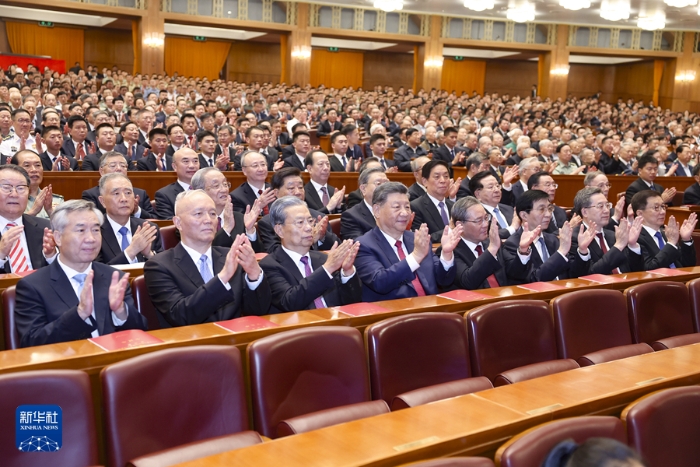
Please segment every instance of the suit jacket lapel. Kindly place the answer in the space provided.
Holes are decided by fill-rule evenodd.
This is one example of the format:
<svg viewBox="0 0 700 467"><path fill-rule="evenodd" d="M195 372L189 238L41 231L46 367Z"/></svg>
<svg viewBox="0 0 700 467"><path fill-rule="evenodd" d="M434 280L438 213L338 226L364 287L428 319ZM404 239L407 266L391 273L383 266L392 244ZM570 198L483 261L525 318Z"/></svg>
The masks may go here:
<svg viewBox="0 0 700 467"><path fill-rule="evenodd" d="M394 245L390 245L378 227L375 226L374 233L377 243L382 251L385 255L387 259L389 264L394 264L400 261L397 254L393 249Z"/></svg>
<svg viewBox="0 0 700 467"><path fill-rule="evenodd" d="M299 270L298 266L294 262L288 254L281 248L277 248L273 253L274 257L281 266L286 270L291 272L295 279L299 282L304 278ZM311 265L313 271L313 265Z"/></svg>
<svg viewBox="0 0 700 467"><path fill-rule="evenodd" d="M197 288L205 284L198 269L187 252L186 252L181 243L179 243L174 249L174 262ZM217 270L217 264L213 259L214 273L217 274L224 265L219 265Z"/></svg>
<svg viewBox="0 0 700 467"><path fill-rule="evenodd" d="M105 217L105 220L101 227L102 236L105 244L111 251L112 255L116 256L121 253L121 248L108 220ZM132 226L132 236L134 231Z"/></svg>
<svg viewBox="0 0 700 467"><path fill-rule="evenodd" d="M360 210L361 214L366 221L370 224L374 226L376 226L376 221L373 214L367 207L363 199L361 203L363 207Z"/></svg>
<svg viewBox="0 0 700 467"><path fill-rule="evenodd" d="M40 229L35 219L28 215L22 215L22 221L25 226L24 230L29 251L28 251L33 268L36 269L43 265L43 230Z"/></svg>
<svg viewBox="0 0 700 467"><path fill-rule="evenodd" d="M93 279L93 294L95 306L95 315L97 323L99 335L104 335L107 327L107 321L105 320L111 319L111 310L109 310L109 305L103 312L98 304L105 303L109 304L109 287L111 283L111 274L108 278L105 274L96 270L93 263L94 278Z"/></svg>
<svg viewBox="0 0 700 467"><path fill-rule="evenodd" d="M444 225L444 222L438 209L433 203L431 199L426 195L422 198L422 202L426 213L432 217L433 222L439 225ZM447 210L447 204L445 208Z"/></svg>
<svg viewBox="0 0 700 467"><path fill-rule="evenodd" d="M312 199L312 203L317 206L321 208L325 207L324 206L316 190L314 185L309 182L308 186L308 190L306 192L307 197L313 198Z"/></svg>
<svg viewBox="0 0 700 467"><path fill-rule="evenodd" d="M50 285L54 291L67 307L71 308L79 304L79 300L74 291L69 279L59 265L58 261L54 261L49 267L51 268L50 277L51 281Z"/></svg>

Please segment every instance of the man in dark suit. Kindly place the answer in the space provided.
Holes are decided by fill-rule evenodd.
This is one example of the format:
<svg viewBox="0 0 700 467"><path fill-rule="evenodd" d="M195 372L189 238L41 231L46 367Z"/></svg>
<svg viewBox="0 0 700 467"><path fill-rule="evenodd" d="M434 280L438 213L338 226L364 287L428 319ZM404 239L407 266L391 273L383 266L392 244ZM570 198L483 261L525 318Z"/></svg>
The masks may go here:
<svg viewBox="0 0 700 467"><path fill-rule="evenodd" d="M215 152L217 144L215 134L207 130L203 130L197 133L197 137L198 147L200 151L199 156L199 162L200 168L211 167L215 167L222 171L228 170L228 164L230 161L226 156L222 155L216 156Z"/></svg>
<svg viewBox="0 0 700 467"><path fill-rule="evenodd" d="M415 180L415 182L408 188L409 192L409 198L411 202L422 196L426 193L426 188L423 184L422 173L422 168L425 164L431 160L431 159L426 156L421 156L411 161L411 166Z"/></svg>
<svg viewBox="0 0 700 467"><path fill-rule="evenodd" d="M653 270L659 268L691 267L696 265L696 254L692 236L693 231L697 222L697 213L691 213L689 217L680 225L672 215L663 231L666 213L665 205L657 192L650 190L645 190L636 194L632 199L632 208L635 215L643 217L643 227L638 240L641 247L645 270Z"/></svg>
<svg viewBox="0 0 700 467"><path fill-rule="evenodd" d="M88 123L81 115L74 115L68 118L67 124L69 128L69 136L63 143L61 147L61 152L65 155L75 158L76 160L80 160L84 159L86 155L92 153L91 141L87 139L88 129Z"/></svg>
<svg viewBox="0 0 700 467"><path fill-rule="evenodd" d="M111 173L120 173L123 175L127 175L127 166L126 162L121 154L115 151L111 151L102 155L100 162L100 167L99 171L101 176ZM134 195L138 202L134 206L131 216L143 219L157 219L158 217L151 203L151 201L146 191L139 188L133 188ZM100 193L98 186L84 190L81 197L85 200L90 201L104 214L106 212L104 207L99 200Z"/></svg>
<svg viewBox="0 0 700 467"><path fill-rule="evenodd" d="M184 147L188 146L186 139L186 134L181 124L177 123L171 125L167 127L166 132L168 137L169 143L167 147L165 152L167 156L173 156L176 151ZM196 141L193 136L193 145L196 145Z"/></svg>
<svg viewBox="0 0 700 467"><path fill-rule="evenodd" d="M341 130L341 133L346 136L348 143L348 148L346 154L349 160L352 159L367 159L363 156L362 149L359 144L360 136L358 126L350 124L346 124Z"/></svg>
<svg viewBox="0 0 700 467"><path fill-rule="evenodd" d="M376 227L376 222L372 208L372 199L375 188L389 181L383 169L379 167L364 170L361 174L358 181L363 197L363 201L350 209L344 211L341 215L341 225L340 236L344 239L355 239L363 235Z"/></svg>
<svg viewBox="0 0 700 467"><path fill-rule="evenodd" d="M442 252L439 258L432 253L430 236L425 225L415 232L406 231L411 215L411 211L407 188L402 184L397 182L388 182L376 188L373 197L373 208L378 226L356 240L361 244L355 262L355 266L364 285L363 300L368 302L437 294L439 290L438 286L447 287L454 281L455 273L453 252L460 239L462 228L446 229L441 240Z"/></svg>
<svg viewBox="0 0 700 467"><path fill-rule="evenodd" d="M556 235L558 231L567 220L567 215L565 210L560 207L553 204L558 186L548 172L543 171L532 174L528 180L528 190L535 189L543 191L548 194L550 203L552 204L552 217L547 228L545 229L547 233L551 233Z"/></svg>
<svg viewBox="0 0 700 467"><path fill-rule="evenodd" d="M97 139L97 146L94 153L88 154L83 161L81 168L82 171L98 171L100 166L100 158L102 154L114 150L116 138L116 134L112 126L107 122L96 127L95 132ZM128 165L131 162L126 159L126 156L123 156Z"/></svg>
<svg viewBox="0 0 700 467"><path fill-rule="evenodd" d="M142 159L146 148L141 144L139 128L135 122L127 122L121 125L119 133L122 138L122 142L114 146L114 150L124 155L129 162L130 168L135 167L138 160Z"/></svg>
<svg viewBox="0 0 700 467"><path fill-rule="evenodd" d="M330 162L328 156L321 150L315 150L309 152L306 157L306 169L310 175L310 181L305 186L305 201L309 208L319 211L325 214L336 213L340 213L343 209L342 204L344 200L345 191L345 187L339 190L327 184L330 173Z"/></svg>
<svg viewBox="0 0 700 467"><path fill-rule="evenodd" d="M362 192L358 189L349 193L347 197L346 209L349 209L362 202L363 198ZM375 157L371 157L369 158L365 158L359 168L357 173L361 174L365 170L376 167L383 168Z"/></svg>
<svg viewBox="0 0 700 467"><path fill-rule="evenodd" d="M455 260L456 276L453 284L455 288L471 290L505 286L509 284L507 278L497 223L493 222L491 216L477 199L473 197L466 197L458 200L452 208L452 220L454 225L461 224L462 228L462 239L454 250Z"/></svg>
<svg viewBox="0 0 700 467"><path fill-rule="evenodd" d="M337 110L330 108L326 113L327 119L320 122L318 127L317 134L319 136L326 136L330 134L335 131L340 131L342 128L342 124L337 118Z"/></svg>
<svg viewBox="0 0 700 467"><path fill-rule="evenodd" d="M53 126L46 126L42 128L41 139L47 149L40 154L42 166L45 171L50 171L54 170L59 171L70 171L79 169L77 160L70 156L61 154L61 147L63 140L61 128Z"/></svg>
<svg viewBox="0 0 700 467"><path fill-rule="evenodd" d="M696 164L693 170L693 176L696 182L696 183L687 188L684 192L683 201L683 205L700 205L700 164Z"/></svg>
<svg viewBox="0 0 700 467"><path fill-rule="evenodd" d="M16 287L16 329L20 336L22 347L50 344L88 338L131 329L146 330L146 321L134 305L128 281L129 276L111 267L94 261L100 250L101 241L99 231L102 216L91 203L83 200L71 200L57 207L52 218L53 237L60 250L59 258L50 265L20 280Z"/></svg>
<svg viewBox="0 0 700 467"><path fill-rule="evenodd" d="M632 197L637 193L644 190L652 190L658 192L666 205L671 205L676 192L676 187L665 189L660 185L653 183L658 173L658 162L653 155L645 154L639 158L638 169L639 178L632 183L627 189L625 195L626 205L631 204Z"/></svg>
<svg viewBox="0 0 700 467"><path fill-rule="evenodd" d="M571 277L578 277L582 273L585 263L581 257L569 259L572 229L567 221L560 229L558 237L545 231L552 217L551 205L548 198L548 194L540 190L532 189L522 195L516 204L516 211L522 222L522 227L509 237L503 246L503 255L509 281L514 284L519 284L537 282L544 282Z"/></svg>
<svg viewBox="0 0 700 467"><path fill-rule="evenodd" d="M448 127L443 131L444 139L444 144L433 150L433 160L442 160L448 163L450 168L450 173L452 176L452 165L464 165L466 158L466 151L457 145L457 141L458 129L454 127Z"/></svg>
<svg viewBox="0 0 700 467"><path fill-rule="evenodd" d="M261 202L257 200L242 213L234 211L229 191L230 185L224 175L217 169L213 167L206 167L197 171L191 180L191 190L204 190L215 203L217 218L216 234L213 241L213 246L231 247L235 238L242 233L246 235L253 249L257 253L265 252L256 227L256 222L262 210L260 206Z"/></svg>
<svg viewBox="0 0 700 467"><path fill-rule="evenodd" d="M232 143L234 142L233 129L230 125L222 125L217 130L217 143L214 155L217 157L222 154L228 157L232 161L233 161L237 151L236 146ZM235 170L241 170L239 169L234 169Z"/></svg>
<svg viewBox="0 0 700 467"><path fill-rule="evenodd" d="M6 193L4 189L0 190L0 273L20 273L44 267L55 259L56 252L49 232L50 226L49 220L24 214L28 203L29 189L31 182L26 170L14 164L0 165L0 187L10 186L10 192Z"/></svg>
<svg viewBox="0 0 700 467"><path fill-rule="evenodd" d="M505 167L503 167L504 157L502 153L500 148L493 146L495 147L491 147L487 153L487 157L489 161L489 167L488 169L491 174L494 175L499 183L503 183L505 170Z"/></svg>
<svg viewBox="0 0 700 467"><path fill-rule="evenodd" d="M166 327L187 325L228 320L246 315L263 315L268 313L271 293L268 282L256 261L255 254L246 236L238 235L229 249L212 245L216 232L217 219L215 202L202 190L192 190L178 196L173 221L181 235L181 242L175 247L165 251L145 263L144 274L149 294L154 306L158 311L161 325Z"/></svg>
<svg viewBox="0 0 700 467"><path fill-rule="evenodd" d="M299 131L294 133L292 146L294 150L294 153L284 158L284 167L296 167L302 171L306 171L305 159L307 155L311 150L310 137L309 133L304 131Z"/></svg>
<svg viewBox="0 0 700 467"><path fill-rule="evenodd" d="M190 189L190 184L192 178L199 168L199 159L197 154L191 149L186 147L179 150L174 154L172 164L173 168L177 175L176 181L156 191L156 213L160 219L171 219L174 215L174 208L177 195L182 192Z"/></svg>
<svg viewBox="0 0 700 467"><path fill-rule="evenodd" d="M372 157L376 157L384 169L389 172L396 171L398 169L391 169L396 166L396 162L392 159L385 159L384 156L386 152L387 148L387 139L384 134L379 133L375 133L370 139L369 143L371 150Z"/></svg>
<svg viewBox="0 0 700 467"><path fill-rule="evenodd" d="M527 182L531 176L541 170L541 166L539 160L535 157L529 157L531 158L524 159L518 164L519 168L518 175L519 180L513 184L512 194L513 192L514 202L525 192L528 190Z"/></svg>
<svg viewBox="0 0 700 467"><path fill-rule="evenodd" d="M465 166L468 175L461 181L457 194L457 199L468 196L475 196L469 187L470 180L478 173L487 170L487 164L485 161L485 155L478 152L474 152L466 159Z"/></svg>
<svg viewBox="0 0 700 467"><path fill-rule="evenodd" d="M290 167L281 169L274 174L271 181L270 190L274 197L294 196L305 202L305 193L303 180L301 176L301 172L295 168ZM312 249L322 251L326 251L331 249L334 243L340 243L340 239L334 234L325 214L309 208L310 213L317 221L314 230L314 241L312 245ZM257 228L263 244L263 251L270 253L280 246L280 239L275 232L268 213L257 221Z"/></svg>
<svg viewBox="0 0 700 467"><path fill-rule="evenodd" d="M172 156L166 154L169 146L166 131L161 128L155 128L149 132L149 144L151 148L147 156L142 158L137 161L136 169L139 171L172 171Z"/></svg>
<svg viewBox="0 0 700 467"><path fill-rule="evenodd" d="M130 264L146 261L162 250L160 235L157 226L144 220L131 216L135 202L132 184L126 176L120 173L113 173L102 176L99 183L100 195L99 200L106 210L106 215L101 227L102 245L96 261L112 265L117 264Z"/></svg>
<svg viewBox="0 0 700 467"><path fill-rule="evenodd" d="M327 254L311 250L315 220L304 202L295 196L285 196L274 202L270 211L270 219L276 233L281 240L281 245L260 262L269 282L272 293L273 312L284 312L344 305L361 301L362 297L362 285L353 265L359 246L351 240L344 241Z"/></svg>
<svg viewBox="0 0 700 467"><path fill-rule="evenodd" d="M450 185L449 166L447 162L433 160L426 163L422 168L422 182L426 189L425 194L411 202L411 210L415 213L412 225L412 230L418 230L422 224L426 224L430 235L431 243L440 243L444 228L449 225L449 218L451 209L454 202L450 199L456 195L456 186L452 188L455 193L449 193Z"/></svg>
<svg viewBox="0 0 700 467"><path fill-rule="evenodd" d="M638 217L631 223L623 217L614 232L604 228L609 222L611 205L601 190L595 187L586 187L578 192L574 200L574 211L583 218L582 227L577 230L572 237L572 245L569 258L582 258L585 262L585 269L570 276L573 277L589 274L616 274L644 270L644 263L640 246L638 241L642 227L642 218Z"/></svg>
<svg viewBox="0 0 700 467"><path fill-rule="evenodd" d="M348 141L346 136L339 132L335 132L331 137L330 143L333 153L329 155L331 166L331 171L336 172L344 172L348 170L348 166L351 162L347 156Z"/></svg>
<svg viewBox="0 0 700 467"><path fill-rule="evenodd" d="M259 153L253 152L247 152L241 156L242 169L246 179L246 181L230 193L234 210L241 213L245 213L248 206L253 206L256 200L260 199L260 207L266 215L269 211L269 206L275 198L274 192L270 189L270 185L265 182L267 175L267 161L265 157Z"/></svg>
<svg viewBox="0 0 700 467"><path fill-rule="evenodd" d="M406 132L407 143L399 148L394 153L394 161L401 172L410 172L411 170L410 161L418 157L427 155L427 152L420 146L421 134L420 130L413 128L409 128Z"/></svg>
<svg viewBox="0 0 700 467"><path fill-rule="evenodd" d="M247 129L246 132L246 138L248 142L248 149L232 156L233 168L234 171L242 171L241 162L242 154L246 152L255 152L263 155L267 162L267 167L268 171L274 171L275 163L278 161L279 155L276 150L266 147L264 135L265 133L262 127L255 126Z"/></svg>
<svg viewBox="0 0 700 467"><path fill-rule="evenodd" d="M470 181L470 190L474 195L482 204L489 214L493 217L493 221L497 223L499 227L499 234L501 239L507 239L517 231L520 226L520 221L519 217L514 215L514 209L509 205L501 202L503 198L503 191L500 184L490 171L482 171L473 176Z"/></svg>

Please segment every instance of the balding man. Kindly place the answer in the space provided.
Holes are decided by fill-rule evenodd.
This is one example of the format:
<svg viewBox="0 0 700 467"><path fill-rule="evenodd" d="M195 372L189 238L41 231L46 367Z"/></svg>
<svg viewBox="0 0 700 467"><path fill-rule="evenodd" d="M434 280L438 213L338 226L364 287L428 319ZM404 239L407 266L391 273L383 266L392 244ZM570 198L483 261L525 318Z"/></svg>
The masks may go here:
<svg viewBox="0 0 700 467"><path fill-rule="evenodd" d="M230 193L234 211L245 213L248 206L252 207L257 200L259 200L260 206L266 215L269 210L268 206L274 199L274 193L265 181L267 177L268 170L267 159L260 153L250 151L241 155L241 167L243 172L246 177L246 181Z"/></svg>
<svg viewBox="0 0 700 467"><path fill-rule="evenodd" d="M247 237L241 234L235 238L230 249L212 245L216 232L217 216L215 203L204 190L191 190L179 194L176 200L173 221L181 236L181 242L173 248L165 251L147 262L144 268L144 274L150 297L159 314L161 325L165 327L180 326L228 320L246 315L263 315L269 313L271 290L256 260L254 252Z"/></svg>

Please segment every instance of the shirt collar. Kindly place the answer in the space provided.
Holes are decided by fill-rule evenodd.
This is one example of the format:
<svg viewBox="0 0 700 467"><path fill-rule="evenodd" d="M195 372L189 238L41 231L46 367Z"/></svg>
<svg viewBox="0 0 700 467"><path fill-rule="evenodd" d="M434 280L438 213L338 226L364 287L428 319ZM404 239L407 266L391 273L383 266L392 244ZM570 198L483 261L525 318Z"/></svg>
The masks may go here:
<svg viewBox="0 0 700 467"><path fill-rule="evenodd" d="M290 250L286 248L282 245L280 245L283 250L292 260L295 264L302 262L300 261L302 257L308 257L309 259L309 266L311 266L309 253L308 252L304 255L300 255L300 254L294 251Z"/></svg>
<svg viewBox="0 0 700 467"><path fill-rule="evenodd" d="M191 248L181 241L182 246L192 259L196 267L199 269L199 262L202 254ZM204 254L208 257L209 261L211 261L212 269L213 267L212 249L210 245L207 250Z"/></svg>
<svg viewBox="0 0 700 467"><path fill-rule="evenodd" d="M180 186L182 186L185 191L188 191L190 188L190 184L186 184L188 183L182 181L178 179L177 182Z"/></svg>
<svg viewBox="0 0 700 467"><path fill-rule="evenodd" d="M57 257L57 261L59 265L68 278L71 279L78 274L85 274L89 273L92 269L92 263L89 263L88 267L83 271L77 271L71 268L61 261L61 257L60 252Z"/></svg>
<svg viewBox="0 0 700 467"><path fill-rule="evenodd" d="M322 187L326 187L327 192L328 191L327 184L323 185L320 184L310 179L310 182L313 186L316 192L318 192L320 191ZM330 193L327 194L330 196Z"/></svg>
<svg viewBox="0 0 700 467"><path fill-rule="evenodd" d="M387 241L392 247L392 248L395 247L395 244L397 240L385 233L384 231L380 229L381 232ZM397 239L403 243L401 244L404 244L403 233L400 239Z"/></svg>
<svg viewBox="0 0 700 467"><path fill-rule="evenodd" d="M482 254L485 249L482 243L474 243L462 237L462 241L469 247L472 252L476 255L476 249L478 245L482 245Z"/></svg>
<svg viewBox="0 0 700 467"><path fill-rule="evenodd" d="M132 234L131 229L130 222L127 222L126 225L122 225L118 223L109 216L109 214L106 214L106 217L112 229L114 230L115 234L120 232L119 231L122 227L126 227L130 234L131 232Z"/></svg>
<svg viewBox="0 0 700 467"><path fill-rule="evenodd" d="M645 224L642 224L642 226L653 238L659 230L656 230L650 227Z"/></svg>

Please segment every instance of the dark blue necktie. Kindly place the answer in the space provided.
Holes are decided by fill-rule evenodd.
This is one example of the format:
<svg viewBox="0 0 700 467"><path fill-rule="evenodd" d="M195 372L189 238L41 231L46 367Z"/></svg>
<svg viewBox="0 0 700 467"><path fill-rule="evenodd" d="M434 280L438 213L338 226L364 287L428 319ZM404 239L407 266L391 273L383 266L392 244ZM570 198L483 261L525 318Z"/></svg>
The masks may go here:
<svg viewBox="0 0 700 467"><path fill-rule="evenodd" d="M658 245L660 250L665 246L665 241L664 241L662 233L659 231L657 231L654 236L656 237ZM674 269L676 268L675 264L671 263L668 267Z"/></svg>

